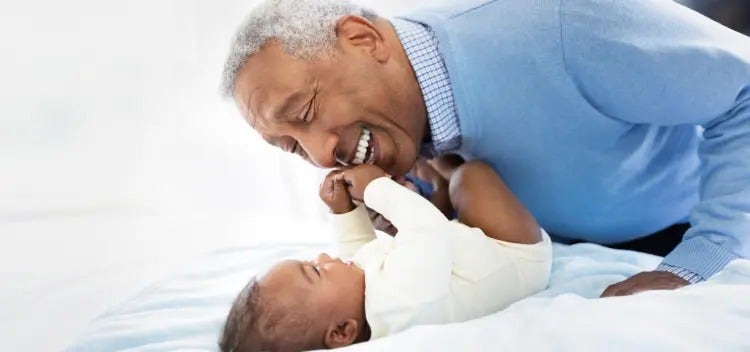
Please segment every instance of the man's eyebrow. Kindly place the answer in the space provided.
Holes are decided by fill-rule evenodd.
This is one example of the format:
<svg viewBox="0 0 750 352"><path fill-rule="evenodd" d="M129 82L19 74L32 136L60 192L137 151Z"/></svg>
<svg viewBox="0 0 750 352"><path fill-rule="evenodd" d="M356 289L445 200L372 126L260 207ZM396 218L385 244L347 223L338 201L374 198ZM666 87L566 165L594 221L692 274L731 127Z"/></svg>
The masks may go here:
<svg viewBox="0 0 750 352"><path fill-rule="evenodd" d="M311 284L313 284L313 279L310 277L309 270L305 270L305 265L301 263L299 263L299 268L302 274L307 281Z"/></svg>
<svg viewBox="0 0 750 352"><path fill-rule="evenodd" d="M252 112L252 103L253 99L256 94L254 93L249 95L247 99L244 103L245 114L245 118L253 129L255 129L258 121L258 116L255 116Z"/></svg>
<svg viewBox="0 0 750 352"><path fill-rule="evenodd" d="M251 128L255 129L257 124L257 117L253 118L249 117L251 116L251 112L249 108L249 106L245 113L245 117L248 122L249 123Z"/></svg>

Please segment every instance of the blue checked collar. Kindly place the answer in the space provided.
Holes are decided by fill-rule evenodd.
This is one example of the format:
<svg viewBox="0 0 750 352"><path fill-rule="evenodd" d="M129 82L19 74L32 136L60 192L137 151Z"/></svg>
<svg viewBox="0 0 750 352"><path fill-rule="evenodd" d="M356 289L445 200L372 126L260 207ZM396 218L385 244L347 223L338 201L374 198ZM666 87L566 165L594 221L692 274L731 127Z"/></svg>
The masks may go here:
<svg viewBox="0 0 750 352"><path fill-rule="evenodd" d="M460 127L447 69L438 49L438 42L436 37L430 29L420 24L406 20L396 18L391 20L392 23L415 73L422 93L427 111L427 118L430 129L431 135L424 140L420 153L425 157L430 158L456 150L460 147L461 143Z"/></svg>

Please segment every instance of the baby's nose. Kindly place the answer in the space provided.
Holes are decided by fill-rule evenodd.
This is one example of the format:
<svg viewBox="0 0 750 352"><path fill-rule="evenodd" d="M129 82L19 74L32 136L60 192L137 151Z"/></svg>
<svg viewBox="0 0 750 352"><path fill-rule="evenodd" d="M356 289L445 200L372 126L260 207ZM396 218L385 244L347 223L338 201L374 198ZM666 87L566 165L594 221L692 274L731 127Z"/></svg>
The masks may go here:
<svg viewBox="0 0 750 352"><path fill-rule="evenodd" d="M329 255L325 253L322 253L318 255L316 259L316 264L320 265L321 264L331 261L332 261L332 259Z"/></svg>

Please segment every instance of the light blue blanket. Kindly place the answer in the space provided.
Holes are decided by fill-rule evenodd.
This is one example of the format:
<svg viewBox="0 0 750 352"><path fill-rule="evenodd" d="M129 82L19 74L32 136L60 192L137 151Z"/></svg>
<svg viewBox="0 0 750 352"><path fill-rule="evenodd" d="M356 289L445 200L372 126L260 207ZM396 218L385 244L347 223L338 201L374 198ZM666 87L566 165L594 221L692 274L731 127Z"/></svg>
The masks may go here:
<svg viewBox="0 0 750 352"><path fill-rule="evenodd" d="M418 327L386 338L350 347L350 351L450 351L545 350L566 351L595 350L661 350L710 350L733 351L750 350L750 270L750 261L738 260L708 282L673 292L651 292L624 298L596 299L605 287L640 271L652 269L661 261L659 257L627 251L619 251L588 244L570 246L556 245L552 277L549 289L515 304L505 310L484 318L457 324ZM229 249L215 252L102 315L68 350L77 352L100 351L213 351L229 305L236 294L253 274L283 258L307 258L327 249L319 244L269 245Z"/></svg>

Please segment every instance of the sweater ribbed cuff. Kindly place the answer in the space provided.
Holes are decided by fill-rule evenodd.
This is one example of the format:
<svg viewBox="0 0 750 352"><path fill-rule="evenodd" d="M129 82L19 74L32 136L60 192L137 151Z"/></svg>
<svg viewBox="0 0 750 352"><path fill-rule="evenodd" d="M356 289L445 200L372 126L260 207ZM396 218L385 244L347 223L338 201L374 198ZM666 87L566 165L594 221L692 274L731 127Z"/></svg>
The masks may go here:
<svg viewBox="0 0 750 352"><path fill-rule="evenodd" d="M699 237L694 237L683 241L668 255L664 258L658 270L671 272L691 282L692 283L691 279L696 280L693 275L698 277L698 282L709 278L724 268L730 262L738 257L738 256L706 239ZM676 270L671 268L682 269Z"/></svg>
<svg viewBox="0 0 750 352"><path fill-rule="evenodd" d="M691 284L694 284L705 280L701 276L682 268L676 267L662 263L658 266L656 270L659 271L669 272L687 281Z"/></svg>

